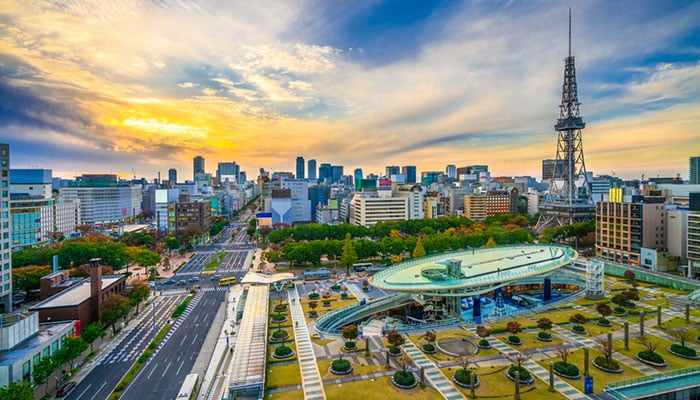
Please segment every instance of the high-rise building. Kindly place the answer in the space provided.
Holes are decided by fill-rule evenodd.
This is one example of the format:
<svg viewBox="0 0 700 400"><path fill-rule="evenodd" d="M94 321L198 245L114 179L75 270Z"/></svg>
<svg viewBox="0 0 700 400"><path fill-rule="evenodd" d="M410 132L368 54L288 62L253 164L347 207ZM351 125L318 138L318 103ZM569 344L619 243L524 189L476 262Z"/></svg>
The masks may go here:
<svg viewBox="0 0 700 400"><path fill-rule="evenodd" d="M69 182L69 186L59 189L59 196L61 200L69 202L80 202L80 224L91 225L118 222L141 213L141 206L142 194L140 186L133 186L124 181L118 181L116 175L98 175L84 174L75 181Z"/></svg>
<svg viewBox="0 0 700 400"><path fill-rule="evenodd" d="M326 183L328 184L332 183L332 175L333 177L332 171L331 164L327 163L321 163L319 169L319 178L318 176L319 183Z"/></svg>
<svg viewBox="0 0 700 400"><path fill-rule="evenodd" d="M342 165L332 165L331 168L331 173L332 183L336 183L340 181L343 175L343 169L344 169Z"/></svg>
<svg viewBox="0 0 700 400"><path fill-rule="evenodd" d="M690 157L689 162L689 179L691 184L700 184L700 156L693 156L695 157Z"/></svg>
<svg viewBox="0 0 700 400"><path fill-rule="evenodd" d="M177 182L177 170L173 168L170 168L168 172L169 184L172 185L176 184Z"/></svg>
<svg viewBox="0 0 700 400"><path fill-rule="evenodd" d="M448 179L452 180L456 180L457 176L457 169L455 165L454 165L451 164L446 166L446 172Z"/></svg>
<svg viewBox="0 0 700 400"><path fill-rule="evenodd" d="M203 174L205 171L205 159L201 156L197 156L193 158L193 180L194 180L197 174Z"/></svg>
<svg viewBox="0 0 700 400"><path fill-rule="evenodd" d="M238 183L240 170L240 166L235 162L220 162L217 166L216 176L219 183L220 184L228 179L229 182L234 182Z"/></svg>
<svg viewBox="0 0 700 400"><path fill-rule="evenodd" d="M545 201L540 208L541 215L537 225L538 232L549 226L557 227L574 223L588 221L594 218L596 214L596 207L592 199L588 175L586 171L582 142L582 131L585 125L579 111L580 103L578 99L575 65L575 60L571 50L571 13L569 13L569 53L565 60L565 67L560 110L560 115L555 125L555 129L558 133L555 164L563 160L566 166L561 173L555 169Z"/></svg>
<svg viewBox="0 0 700 400"><path fill-rule="evenodd" d="M403 166L402 169L402 174L405 178L405 183L409 184L412 183L416 183L416 177L417 179L416 170L416 166Z"/></svg>
<svg viewBox="0 0 700 400"><path fill-rule="evenodd" d="M372 226L379 222L388 221L403 221L409 219L409 197L380 197L375 194L356 193L350 202L349 217L349 222L354 225L359 225L367 227Z"/></svg>
<svg viewBox="0 0 700 400"><path fill-rule="evenodd" d="M360 182L363 178L363 170L360 168L356 168L353 175L354 181L355 190L360 192L361 188L359 188L360 184Z"/></svg>
<svg viewBox="0 0 700 400"><path fill-rule="evenodd" d="M1 257L0 262L2 269L0 276L0 297L4 304L4 312L11 313L12 305L12 283L11 260L11 233L9 185L10 181L9 154L9 144L0 144L0 181L2 188L2 198L0 204L0 253Z"/></svg>
<svg viewBox="0 0 700 400"><path fill-rule="evenodd" d="M386 175L385 173L386 178L391 179L392 175L398 175L401 173L400 168L399 166L386 166Z"/></svg>
<svg viewBox="0 0 700 400"><path fill-rule="evenodd" d="M438 183L442 182L442 176L444 174L440 171L422 171L421 174L421 184L426 187L427 187L434 183Z"/></svg>
<svg viewBox="0 0 700 400"><path fill-rule="evenodd" d="M316 160L312 159L308 161L308 166L307 171L308 169L308 179L313 180L317 179L317 171Z"/></svg>
<svg viewBox="0 0 700 400"><path fill-rule="evenodd" d="M305 161L303 157L299 155L296 159L296 179L305 179Z"/></svg>
<svg viewBox="0 0 700 400"><path fill-rule="evenodd" d="M542 181L550 182L555 175L560 176L566 175L565 171L566 165L565 160L547 159L542 160Z"/></svg>

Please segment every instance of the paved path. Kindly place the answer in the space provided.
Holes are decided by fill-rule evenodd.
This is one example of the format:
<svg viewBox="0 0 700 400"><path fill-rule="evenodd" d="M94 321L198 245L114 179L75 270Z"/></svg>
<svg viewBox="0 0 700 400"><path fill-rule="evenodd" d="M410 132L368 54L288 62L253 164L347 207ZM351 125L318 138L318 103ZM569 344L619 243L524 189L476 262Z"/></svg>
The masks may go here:
<svg viewBox="0 0 700 400"><path fill-rule="evenodd" d="M465 399L465 398L458 389L456 389L450 381L434 363L424 355L422 351L418 349L414 343L409 340L402 346L404 352L411 357L418 367L424 368L425 379L447 400L452 400Z"/></svg>
<svg viewBox="0 0 700 400"><path fill-rule="evenodd" d="M288 299L290 303L290 311L294 325L294 333L297 352L302 379L302 387L305 400L327 399L326 398L321 377L313 350L313 345L310 338L309 331L304 319L304 314L296 287L288 289Z"/></svg>
<svg viewBox="0 0 700 400"><path fill-rule="evenodd" d="M356 298L358 302L362 299L368 300L369 299L365 292L360 289L356 284L349 282L344 282L345 286L347 287L349 292Z"/></svg>

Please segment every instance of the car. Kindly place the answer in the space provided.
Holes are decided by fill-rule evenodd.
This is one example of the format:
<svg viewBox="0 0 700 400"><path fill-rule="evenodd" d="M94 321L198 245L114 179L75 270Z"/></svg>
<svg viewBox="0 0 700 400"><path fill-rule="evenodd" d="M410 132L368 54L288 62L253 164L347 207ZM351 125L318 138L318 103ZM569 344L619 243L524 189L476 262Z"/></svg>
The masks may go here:
<svg viewBox="0 0 700 400"><path fill-rule="evenodd" d="M192 282L199 282L199 278L197 277L192 277L187 281Z"/></svg>
<svg viewBox="0 0 700 400"><path fill-rule="evenodd" d="M174 279L170 278L163 282L165 284L174 284L176 283Z"/></svg>
<svg viewBox="0 0 700 400"><path fill-rule="evenodd" d="M76 383L71 381L64 384L59 388L57 392L56 397L63 397L67 395L76 385Z"/></svg>
<svg viewBox="0 0 700 400"><path fill-rule="evenodd" d="M211 276L210 280L215 281L217 281L221 279L221 275L214 275L212 276Z"/></svg>
<svg viewBox="0 0 700 400"><path fill-rule="evenodd" d="M186 285L186 281L184 280L179 280L177 283L178 286L184 286Z"/></svg>

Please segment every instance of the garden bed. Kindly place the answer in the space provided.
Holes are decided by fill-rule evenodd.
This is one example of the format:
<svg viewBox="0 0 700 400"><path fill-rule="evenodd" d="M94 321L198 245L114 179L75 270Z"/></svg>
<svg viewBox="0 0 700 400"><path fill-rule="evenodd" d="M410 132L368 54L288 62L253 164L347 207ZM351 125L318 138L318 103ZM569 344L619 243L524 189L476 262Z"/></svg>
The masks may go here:
<svg viewBox="0 0 700 400"><path fill-rule="evenodd" d="M521 374L519 381L520 385L529 385L534 383L535 382L535 378L523 367L520 368ZM506 370L505 374L508 379L514 382L515 381L515 377L511 375L511 371L513 372L519 368L516 366L512 366L512 367ZM527 374L525 378L523 378L523 371Z"/></svg>
<svg viewBox="0 0 700 400"><path fill-rule="evenodd" d="M404 376L403 371L398 371L391 377L391 383L396 387L402 389L410 389L414 388L419 384L418 380L413 372L407 370Z"/></svg>
<svg viewBox="0 0 700 400"><path fill-rule="evenodd" d="M452 377L452 381L459 386L470 389L472 388L470 379L472 374L476 374L472 371L467 371L466 376L467 383L465 383L460 380L465 374L463 369L459 369ZM479 387L480 383L478 376L475 380L474 388ZM460 376L458 380L458 375Z"/></svg>
<svg viewBox="0 0 700 400"><path fill-rule="evenodd" d="M664 368L668 366L668 363L660 356L654 353L654 354L660 358L661 362L649 360L644 358L644 356L639 356L645 352L643 351L641 352L640 352L635 355L635 359L648 365L658 368Z"/></svg>
<svg viewBox="0 0 700 400"><path fill-rule="evenodd" d="M687 354L683 354L677 351L673 351L674 345L670 346L672 347L667 348L667 352L675 356L691 360L699 360L700 358L697 354L693 355ZM686 349L693 350L694 353L694 350L686 347ZM676 345L674 346L679 346L680 348L680 345Z"/></svg>
<svg viewBox="0 0 700 400"><path fill-rule="evenodd" d="M595 359L592 361L592 365L596 368L602 371L610 373L620 374L624 372L624 369L618 364L618 369L616 369L616 370L605 367L598 364Z"/></svg>
<svg viewBox="0 0 700 400"><path fill-rule="evenodd" d="M331 364L328 371L335 375L347 375L352 373L354 369L351 363L347 360L334 360Z"/></svg>

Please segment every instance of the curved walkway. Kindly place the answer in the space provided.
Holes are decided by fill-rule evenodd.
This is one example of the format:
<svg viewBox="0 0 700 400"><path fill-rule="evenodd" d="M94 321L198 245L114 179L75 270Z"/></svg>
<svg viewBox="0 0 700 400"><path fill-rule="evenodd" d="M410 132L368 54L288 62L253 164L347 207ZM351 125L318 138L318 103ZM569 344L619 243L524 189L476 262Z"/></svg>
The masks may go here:
<svg viewBox="0 0 700 400"><path fill-rule="evenodd" d="M465 398L460 391L456 389L450 381L434 363L424 355L422 351L418 349L414 343L409 340L402 346L405 353L411 357L418 367L424 368L425 379L430 382L433 387L447 400L464 400Z"/></svg>
<svg viewBox="0 0 700 400"><path fill-rule="evenodd" d="M290 303L290 311L294 325L294 333L297 352L302 379L302 387L305 400L325 400L326 398L321 377L316 361L307 325L304 319L304 314L296 287L288 289L288 299Z"/></svg>

